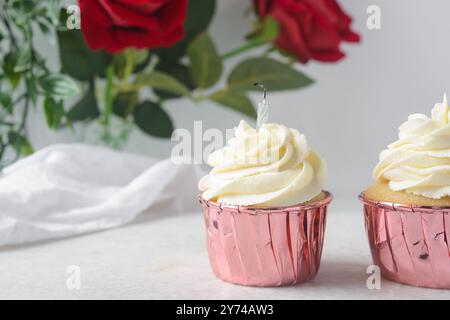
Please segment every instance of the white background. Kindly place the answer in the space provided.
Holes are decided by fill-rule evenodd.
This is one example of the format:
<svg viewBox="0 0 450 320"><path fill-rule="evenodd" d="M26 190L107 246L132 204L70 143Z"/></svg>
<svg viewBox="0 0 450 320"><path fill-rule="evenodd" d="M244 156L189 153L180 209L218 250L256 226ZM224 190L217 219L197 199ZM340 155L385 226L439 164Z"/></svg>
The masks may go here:
<svg viewBox="0 0 450 320"><path fill-rule="evenodd" d="M445 0L422 1L418 0L347 0L339 2L354 19L353 29L362 34L361 44L342 46L348 57L337 64L322 64L314 61L298 67L317 81L314 85L303 90L282 92L270 94L271 112L271 121L283 123L305 133L311 145L327 160L329 167L329 179L327 188L336 195L355 198L359 192L371 183L371 172L377 161L379 152L390 142L396 139L398 126L412 113L429 113L435 102L440 101L446 89L450 94L450 49L449 24L450 2ZM234 0L219 0L216 16L211 27L211 33L221 53L241 45L243 36L249 31L251 19L244 17L244 11L248 8L250 1ZM234 127L243 116L208 102L197 106L186 100L174 100L166 105L177 127L192 129L194 120L203 120L203 128L214 127L222 130ZM59 141L79 141L81 136L66 132L55 134L47 129L41 112L37 112L30 120L29 125L32 141L37 148ZM136 129L126 149L136 152L162 157L169 157L172 143L141 134ZM373 3L381 8L382 29L371 31L366 26L366 8ZM42 41L38 45L48 51L49 59L57 61L56 48ZM228 61L227 70L239 61L240 58ZM88 131L87 140L95 140L93 132ZM256 102L261 97L257 93L251 96ZM255 55L259 52L252 52L248 55Z"/></svg>

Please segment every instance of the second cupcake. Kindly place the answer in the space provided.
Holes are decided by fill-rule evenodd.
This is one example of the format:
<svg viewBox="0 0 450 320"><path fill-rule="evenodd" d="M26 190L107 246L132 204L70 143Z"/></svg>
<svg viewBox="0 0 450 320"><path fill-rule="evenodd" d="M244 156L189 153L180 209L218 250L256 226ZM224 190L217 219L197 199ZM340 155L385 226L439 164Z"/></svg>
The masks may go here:
<svg viewBox="0 0 450 320"><path fill-rule="evenodd" d="M399 128L399 139L380 154L380 160L373 173L377 183L361 194L360 198L364 203L366 227L374 263L380 267L383 275L391 280L411 285L435 288L450 288L450 119L450 111L445 97L444 102L436 104L431 113L431 117L421 114L414 114Z"/></svg>

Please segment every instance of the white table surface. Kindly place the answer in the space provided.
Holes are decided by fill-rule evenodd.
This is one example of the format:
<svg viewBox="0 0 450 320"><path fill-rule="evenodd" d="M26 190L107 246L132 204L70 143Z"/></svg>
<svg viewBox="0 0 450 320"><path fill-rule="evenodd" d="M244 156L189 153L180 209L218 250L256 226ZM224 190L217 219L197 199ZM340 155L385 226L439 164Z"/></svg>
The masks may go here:
<svg viewBox="0 0 450 320"><path fill-rule="evenodd" d="M210 270L207 258L203 220L200 211L178 215L150 212L145 213L136 221L121 228L61 240L44 242L29 245L0 248L0 299L450 299L450 290L437 290L412 287L394 283L383 279L380 290L368 290L366 284L367 276L366 269L371 263L368 245L365 237L362 212L356 200L352 200L351 209L341 203L333 204L329 211L321 269L313 281L292 287L268 288L256 288L233 285L217 279ZM69 275L66 268L71 265L78 265L81 271L81 288L70 290L65 283Z"/></svg>

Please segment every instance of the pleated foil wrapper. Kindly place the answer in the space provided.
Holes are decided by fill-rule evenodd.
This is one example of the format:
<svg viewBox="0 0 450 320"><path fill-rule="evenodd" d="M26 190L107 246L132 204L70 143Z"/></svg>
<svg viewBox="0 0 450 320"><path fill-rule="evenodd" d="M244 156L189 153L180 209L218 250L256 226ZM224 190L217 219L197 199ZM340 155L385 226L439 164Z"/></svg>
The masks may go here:
<svg viewBox="0 0 450 320"><path fill-rule="evenodd" d="M286 207L257 208L253 207L224 205L205 200L200 196L200 202L203 207L207 238L207 243L210 265L215 275L225 281L237 284L251 286L279 286L292 285L312 279L319 269L324 237L327 207L332 199L332 195L326 191L326 197L322 200L311 204Z"/></svg>
<svg viewBox="0 0 450 320"><path fill-rule="evenodd" d="M389 280L409 285L432 288L441 288L450 289L450 208L418 206L368 200L362 194L358 197L364 204L365 225L374 264L380 267L382 275Z"/></svg>

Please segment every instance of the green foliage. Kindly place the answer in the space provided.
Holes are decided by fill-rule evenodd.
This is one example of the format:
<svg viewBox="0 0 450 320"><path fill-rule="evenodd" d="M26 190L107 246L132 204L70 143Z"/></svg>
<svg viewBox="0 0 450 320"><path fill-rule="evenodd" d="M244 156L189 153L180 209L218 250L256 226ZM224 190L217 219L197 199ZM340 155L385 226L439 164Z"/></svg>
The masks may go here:
<svg viewBox="0 0 450 320"><path fill-rule="evenodd" d="M111 131L110 125L111 121L113 98L113 83L115 75L115 70L113 65L109 65L106 70L106 84L104 94L104 106L103 117L102 122L104 127L104 131L102 137L102 138L105 143L109 143L114 141Z"/></svg>
<svg viewBox="0 0 450 320"><path fill-rule="evenodd" d="M78 86L69 76L62 74L48 74L40 77L38 80L39 85L46 95L50 96L56 99L62 99L72 97L77 95L81 92Z"/></svg>
<svg viewBox="0 0 450 320"><path fill-rule="evenodd" d="M71 108L67 114L68 119L71 121L83 121L93 119L97 119L100 113L96 97L95 96L95 92L94 83L92 82L84 96Z"/></svg>
<svg viewBox="0 0 450 320"><path fill-rule="evenodd" d="M112 56L102 51L92 51L87 46L80 30L66 30L57 32L59 47L59 55L62 68L61 72L79 80L86 81L93 79L95 76L104 77L106 68L112 62Z"/></svg>
<svg viewBox="0 0 450 320"><path fill-rule="evenodd" d="M13 51L7 53L3 58L3 66L2 64L4 74L7 79L8 79L10 83L12 88L15 89L18 85L20 81L22 74L19 72L15 71L18 60L19 55L17 49L13 49Z"/></svg>
<svg viewBox="0 0 450 320"><path fill-rule="evenodd" d="M12 113L12 99L11 95L7 92L0 91L0 104L4 110L5 110L9 113Z"/></svg>
<svg viewBox="0 0 450 320"><path fill-rule="evenodd" d="M179 63L164 63L162 60L155 68L155 70L160 71L164 73L172 75L173 77L185 86L191 91L195 90L195 85L191 77L190 69L186 66ZM162 99L170 99L182 97L184 95L177 94L170 91L164 90L160 90L153 88L155 94Z"/></svg>
<svg viewBox="0 0 450 320"><path fill-rule="evenodd" d="M30 47L29 46L25 46L19 50L17 56L17 60L14 66L14 67L13 71L16 73L20 73L29 70L31 66L32 60L32 51Z"/></svg>
<svg viewBox="0 0 450 320"><path fill-rule="evenodd" d="M313 80L301 72L296 70L290 65L268 58L250 58L238 64L231 73L228 79L228 87L232 90L258 90L253 84L257 82L263 83L268 90L275 91L295 89L301 88L312 84Z"/></svg>
<svg viewBox="0 0 450 320"><path fill-rule="evenodd" d="M40 94L38 90L39 90L38 86L39 86L38 82L37 75L31 73L25 80L27 91L27 96L31 102L35 105L37 104L37 101Z"/></svg>
<svg viewBox="0 0 450 320"><path fill-rule="evenodd" d="M47 66L46 57L42 57L34 47L34 37L38 30L49 35L57 28L60 5L60 0L9 0L0 2L0 24L1 44L0 57L2 72L0 79L0 169L21 156L30 154L33 149L27 137L26 126L30 108L34 105L43 108L48 126L53 129L60 128L66 119L62 100L79 94L78 85L67 75L52 72Z"/></svg>
<svg viewBox="0 0 450 320"><path fill-rule="evenodd" d="M44 107L45 115L48 127L53 130L57 129L61 126L63 118L65 117L65 113L62 101L58 99L58 101L51 97L46 97L44 101Z"/></svg>
<svg viewBox="0 0 450 320"><path fill-rule="evenodd" d="M141 103L134 108L134 121L137 126L144 132L148 134L156 137L165 138L170 138L174 127L171 120L169 115L163 110L159 104L149 101L145 101Z"/></svg>
<svg viewBox="0 0 450 320"><path fill-rule="evenodd" d="M33 153L33 149L27 137L23 135L18 134L17 132L11 131L7 133L7 135L9 143L10 143L12 148L19 154L25 156L29 155Z"/></svg>
<svg viewBox="0 0 450 320"><path fill-rule="evenodd" d="M187 35L184 41L187 42L194 38L200 33L208 29L210 23L213 17L215 11L216 5L216 0L196 0L194 1L189 1L188 14L187 18L184 25L185 29Z"/></svg>
<svg viewBox="0 0 450 320"><path fill-rule="evenodd" d="M222 105L231 109L242 113L254 119L256 119L257 114L253 105L249 98L245 94L241 92L235 92L224 90L216 93L211 96L210 95L210 99Z"/></svg>
<svg viewBox="0 0 450 320"><path fill-rule="evenodd" d="M113 101L113 113L118 116L125 119L133 112L134 108L138 102L139 100L139 95L137 91L129 91L127 92L122 92L116 95Z"/></svg>
<svg viewBox="0 0 450 320"><path fill-rule="evenodd" d="M198 88L208 88L215 84L219 79L222 73L222 61L216 50L214 44L210 38L206 33L202 33L194 39L190 44L187 50L187 52L191 65L191 75Z"/></svg>
<svg viewBox="0 0 450 320"><path fill-rule="evenodd" d="M186 96L191 96L191 92L186 86L170 75L162 72L156 71L151 71L153 72L141 74L136 81L136 84L141 86L145 85L153 88L168 91L179 95Z"/></svg>

